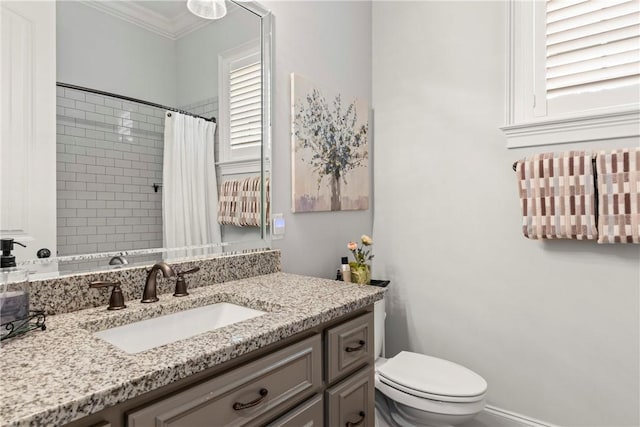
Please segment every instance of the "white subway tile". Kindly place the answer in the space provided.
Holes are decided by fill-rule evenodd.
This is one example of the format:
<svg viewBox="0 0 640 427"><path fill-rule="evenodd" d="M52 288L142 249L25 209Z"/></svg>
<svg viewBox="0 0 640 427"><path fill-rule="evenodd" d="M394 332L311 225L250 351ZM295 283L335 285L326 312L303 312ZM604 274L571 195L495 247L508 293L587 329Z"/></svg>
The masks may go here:
<svg viewBox="0 0 640 427"><path fill-rule="evenodd" d="M91 166L87 166L87 173L94 174L102 175L106 174L106 170L105 166L93 165L89 165ZM97 163L97 158L96 161Z"/></svg>
<svg viewBox="0 0 640 427"><path fill-rule="evenodd" d="M95 165L96 161L95 157L91 156L76 155L76 162L80 164L91 165Z"/></svg>
<svg viewBox="0 0 640 427"><path fill-rule="evenodd" d="M56 103L57 107L74 108L76 107L75 102L75 100L67 98L59 97L58 97L56 101Z"/></svg>
<svg viewBox="0 0 640 427"><path fill-rule="evenodd" d="M64 97L72 99L81 101L85 101L85 96L84 92L78 91L73 89L65 88Z"/></svg>
<svg viewBox="0 0 640 427"><path fill-rule="evenodd" d="M77 209L77 215L81 217L86 217L88 218L97 216L97 212L96 209Z"/></svg>
<svg viewBox="0 0 640 427"><path fill-rule="evenodd" d="M101 114L107 115L110 116L114 116L114 108L102 105L96 105L95 112Z"/></svg>
<svg viewBox="0 0 640 427"><path fill-rule="evenodd" d="M114 182L114 177L110 175L98 175L97 177L97 181L98 183L109 184L113 184ZM114 190L109 190L107 185L107 191L112 191Z"/></svg>
<svg viewBox="0 0 640 427"><path fill-rule="evenodd" d="M93 104L81 101L76 101L75 104L75 108L78 110L86 111L91 112L95 112L95 105Z"/></svg>
<svg viewBox="0 0 640 427"><path fill-rule="evenodd" d="M90 112L87 112L86 115L86 120L103 123L105 122L105 117L103 114L99 114Z"/></svg>
<svg viewBox="0 0 640 427"><path fill-rule="evenodd" d="M108 201L106 202L106 206L107 208L116 209L122 209L123 207L124 202L123 201L113 200L112 201ZM107 223L110 224L112 223L108 220ZM122 220L121 224L124 224L124 220Z"/></svg>
<svg viewBox="0 0 640 427"><path fill-rule="evenodd" d="M117 109L122 109L122 101L113 98L107 97L105 97L104 104L105 106L110 107Z"/></svg>
<svg viewBox="0 0 640 427"><path fill-rule="evenodd" d="M74 160L72 163L68 163L66 164L65 168L67 172L86 173L86 165L84 164L76 163L75 161L75 157L74 155ZM60 156L58 156L58 161L60 161Z"/></svg>
<svg viewBox="0 0 640 427"><path fill-rule="evenodd" d="M138 112L138 106L137 104L125 101L123 101L122 104L122 110L132 112Z"/></svg>
<svg viewBox="0 0 640 427"><path fill-rule="evenodd" d="M66 200L66 207L72 209L82 208L83 209L87 207L87 205L86 200ZM71 222L73 223L69 223L69 225L80 225L76 223ZM86 218L84 221L86 222Z"/></svg>
<svg viewBox="0 0 640 427"><path fill-rule="evenodd" d="M86 130L86 137L94 139L104 140L105 138L105 132L93 130Z"/></svg>
<svg viewBox="0 0 640 427"><path fill-rule="evenodd" d="M115 183L120 184L131 184L132 182L132 178L128 176L116 176L115 179Z"/></svg>
<svg viewBox="0 0 640 427"><path fill-rule="evenodd" d="M95 208L101 210L105 208L106 208L106 201L102 200L93 200L93 199L87 201L87 207L90 208ZM100 214L102 215L102 211Z"/></svg>
<svg viewBox="0 0 640 427"><path fill-rule="evenodd" d="M95 191L97 195L98 199L100 199L100 194L105 191L106 188L104 183L100 183L97 182L93 183L87 183L87 188L86 186L87 191Z"/></svg>
<svg viewBox="0 0 640 427"><path fill-rule="evenodd" d="M94 174L86 174L78 173L77 175L76 173L77 179L77 181L83 182L88 185L92 183L96 183L96 175ZM89 169L89 166L86 168Z"/></svg>
<svg viewBox="0 0 640 427"><path fill-rule="evenodd" d="M153 116L154 112L157 108L152 107L143 105L138 105L138 112L145 115L149 115Z"/></svg>
<svg viewBox="0 0 640 427"><path fill-rule="evenodd" d="M96 192L86 191L78 191L77 193L79 201L80 200L96 200L97 193Z"/></svg>
<svg viewBox="0 0 640 427"><path fill-rule="evenodd" d="M97 105L104 105L105 99L105 97L101 95L88 93L84 95L87 102Z"/></svg>
<svg viewBox="0 0 640 427"><path fill-rule="evenodd" d="M114 192L106 191L106 184L102 191L97 191L97 197L99 200L112 201L116 198Z"/></svg>

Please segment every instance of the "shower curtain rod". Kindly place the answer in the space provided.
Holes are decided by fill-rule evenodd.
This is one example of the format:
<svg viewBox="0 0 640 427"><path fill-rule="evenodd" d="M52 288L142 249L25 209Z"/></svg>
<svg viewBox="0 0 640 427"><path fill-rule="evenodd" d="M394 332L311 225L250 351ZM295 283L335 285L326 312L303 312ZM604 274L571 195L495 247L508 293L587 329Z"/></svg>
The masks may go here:
<svg viewBox="0 0 640 427"><path fill-rule="evenodd" d="M59 82L55 84L60 87L84 91L92 93L116 98L132 102L134 102L154 107L162 109L176 112L194 117L199 118L216 123L216 117L206 118L196 114L191 113L187 111L178 109L173 107L169 107L154 103L130 97L116 94L104 91Z"/></svg>

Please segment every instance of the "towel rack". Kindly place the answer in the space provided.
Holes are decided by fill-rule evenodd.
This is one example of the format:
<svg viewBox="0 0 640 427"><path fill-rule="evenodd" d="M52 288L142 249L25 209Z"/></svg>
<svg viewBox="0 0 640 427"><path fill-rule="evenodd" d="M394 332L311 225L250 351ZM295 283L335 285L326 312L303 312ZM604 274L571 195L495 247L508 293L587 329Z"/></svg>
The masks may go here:
<svg viewBox="0 0 640 427"><path fill-rule="evenodd" d="M594 173L595 175L596 171L596 159L594 158L592 158L591 161ZM512 168L514 172L517 170L517 165L519 161L514 161L512 165Z"/></svg>

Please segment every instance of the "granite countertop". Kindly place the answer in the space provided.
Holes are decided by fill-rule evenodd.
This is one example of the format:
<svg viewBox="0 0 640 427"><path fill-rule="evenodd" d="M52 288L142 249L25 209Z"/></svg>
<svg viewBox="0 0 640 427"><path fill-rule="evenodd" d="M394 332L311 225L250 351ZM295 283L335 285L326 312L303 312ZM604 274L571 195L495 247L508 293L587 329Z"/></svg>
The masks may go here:
<svg viewBox="0 0 640 427"><path fill-rule="evenodd" d="M61 425L140 395L341 316L349 312L366 306L383 297L384 289L283 273L265 275L192 289L189 296L176 298L170 294L160 295L160 302L142 305L139 301L127 301L127 309L119 311L107 311L105 306L47 317L47 331L38 331L4 342L0 348L2 368L0 379L0 426L47 425ZM129 354L94 336L93 332L139 320L222 301L229 302L267 311L264 315L173 343L135 354Z"/></svg>

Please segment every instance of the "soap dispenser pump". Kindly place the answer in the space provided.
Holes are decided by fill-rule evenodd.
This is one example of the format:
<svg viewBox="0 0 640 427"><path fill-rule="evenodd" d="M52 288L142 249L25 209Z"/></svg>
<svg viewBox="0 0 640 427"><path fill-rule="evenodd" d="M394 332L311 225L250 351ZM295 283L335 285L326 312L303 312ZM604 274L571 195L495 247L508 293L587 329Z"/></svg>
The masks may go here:
<svg viewBox="0 0 640 427"><path fill-rule="evenodd" d="M0 268L11 267L16 267L15 256L10 253L14 248L14 244L17 244L26 248L24 244L17 242L15 242L13 238L5 238L0 240L0 250L2 251L2 255L0 258Z"/></svg>

